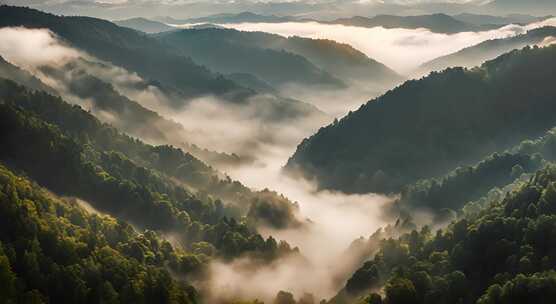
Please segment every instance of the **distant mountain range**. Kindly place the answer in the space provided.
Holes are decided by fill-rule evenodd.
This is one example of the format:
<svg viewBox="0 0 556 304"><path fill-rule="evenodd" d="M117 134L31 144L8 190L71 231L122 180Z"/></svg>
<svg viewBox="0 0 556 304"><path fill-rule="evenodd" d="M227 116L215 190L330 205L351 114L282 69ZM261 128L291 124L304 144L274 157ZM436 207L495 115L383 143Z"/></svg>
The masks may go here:
<svg viewBox="0 0 556 304"><path fill-rule="evenodd" d="M434 14L430 15L408 16L380 15L370 18L359 16L348 18L337 19L326 23L373 28L379 26L387 28L404 28L408 29L427 28L433 32L450 34L454 33L470 31L479 31L491 29L497 26L485 25L477 25L464 22L445 14Z"/></svg>
<svg viewBox="0 0 556 304"><path fill-rule="evenodd" d="M454 18L461 21L469 24L480 25L497 25L520 24L526 24L534 22L538 22L547 19L553 16L538 17L529 15L521 14L512 14L505 16L497 16L465 13L456 15L452 16Z"/></svg>
<svg viewBox="0 0 556 304"><path fill-rule="evenodd" d="M158 17L154 18L155 20L166 23L173 24L186 24L209 23L219 24L234 23L273 23L293 21L298 20L294 17L283 17L272 15L262 15L250 12L243 12L235 14L231 13L211 15L206 17L183 19L177 19L170 17Z"/></svg>
<svg viewBox="0 0 556 304"><path fill-rule="evenodd" d="M340 18L333 20L323 20L286 16L264 15L248 12L243 12L236 14L218 14L199 18L183 19L177 19L170 17L157 17L156 20L162 22L172 24L198 24L202 23L219 24L242 23L271 23L294 22L308 22L312 21L330 24L338 24L371 28L381 26L387 28L404 28L409 29L426 28L434 32L451 34L454 33L470 31L480 31L487 30L510 24L526 24L546 19L551 16L539 17L522 14L510 14L506 16L499 16L464 13L451 16L446 14L439 13L435 14L408 16L386 15L378 15L373 17L357 16L346 18Z"/></svg>
<svg viewBox="0 0 556 304"><path fill-rule="evenodd" d="M0 6L0 26L24 26L30 28L45 28L49 29L75 47L84 51L98 58L137 73L146 80L159 81L178 90L186 97L192 97L213 94L229 100L239 100L255 94L250 90L240 87L232 81L224 78L197 64L191 60L162 45L154 39L134 30L120 26L105 20L87 17L71 17L57 16L26 8L18 7Z"/></svg>
<svg viewBox="0 0 556 304"><path fill-rule="evenodd" d="M132 73L137 73L142 80L137 89L153 87L164 95L161 106L179 111L188 105L194 98L202 96L215 96L215 102L242 107L257 106L250 110L255 119L265 122L287 120L290 124L310 116L315 124L327 121L328 117L314 106L294 99L276 96L261 83L242 77L232 76L241 80L241 85L196 63L189 57L183 55L183 51L174 49L152 37L132 29L121 27L104 20L85 17L61 17L26 8L0 6L0 26L24 26L30 28L45 28L50 30L70 46L103 61L108 68L123 68ZM236 162L239 157L215 153L195 146L181 125L164 118L158 113L147 108L116 90L111 83L89 74L86 67L83 71L77 67L65 66L58 69L47 68L42 71L65 85L69 93L83 99L91 99L93 110L113 116L115 125L129 134L147 139L152 143L168 142L186 149L212 164ZM265 88L264 93L254 90ZM246 87L247 84L253 84L253 88ZM18 78L25 79L25 75Z"/></svg>

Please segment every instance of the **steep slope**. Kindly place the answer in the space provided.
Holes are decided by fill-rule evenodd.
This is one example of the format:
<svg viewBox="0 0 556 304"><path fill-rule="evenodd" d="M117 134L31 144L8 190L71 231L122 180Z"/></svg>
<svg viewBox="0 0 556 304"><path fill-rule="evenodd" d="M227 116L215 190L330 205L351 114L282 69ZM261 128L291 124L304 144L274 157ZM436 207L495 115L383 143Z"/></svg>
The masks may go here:
<svg viewBox="0 0 556 304"><path fill-rule="evenodd" d="M8 130L0 136L3 148L0 154L0 159L23 171L48 189L60 194L76 196L88 201L97 209L134 223L137 227L160 230L171 233L188 244L203 240L213 243L218 241L210 236L211 226L224 223L224 229L230 226L225 217L238 218L249 213L252 203L258 208L262 205L284 211L283 223L297 225L295 206L285 198L269 191L253 192L239 183L228 178L220 178L216 172L192 156L170 146L151 146L124 135L108 125L103 125L88 113L76 106L72 106L59 99L41 92L30 92L8 81L1 81L0 86L1 130ZM253 235L253 230L246 226L238 227L244 236ZM263 216L251 220L266 221ZM52 174L57 175L56 179L51 178Z"/></svg>
<svg viewBox="0 0 556 304"><path fill-rule="evenodd" d="M466 204L470 202L475 202L488 195L489 192L495 192L508 186L517 179L522 179L538 169L556 161L556 129L553 128L541 137L525 140L519 144L505 151L499 151L487 157L474 165L458 167L446 175L419 181L404 188L399 198L387 208L391 216L400 217L409 217L419 211L424 211L435 216L432 222L440 222L452 219L444 217L459 212L466 206L463 211L476 209L477 204Z"/></svg>
<svg viewBox="0 0 556 304"><path fill-rule="evenodd" d="M266 82L259 78L254 75L246 73L233 73L231 74L227 74L226 77L243 86L247 88L250 88L260 93L266 94L279 95L278 91L272 86Z"/></svg>
<svg viewBox="0 0 556 304"><path fill-rule="evenodd" d="M258 77L274 86L284 85L288 83L299 83L307 85L327 85L339 87L343 85L341 81L326 72L321 70L304 57L292 53L261 47L252 47L242 43L235 38L236 30L205 29L203 30L185 30L157 35L157 39L163 43L183 52L183 54L212 69L224 73L245 73L252 74Z"/></svg>
<svg viewBox="0 0 556 304"><path fill-rule="evenodd" d="M295 36L287 38L277 37L272 37L273 41L268 46L274 49L283 49L296 54L302 55L318 66L343 80L368 84L373 83L390 86L403 80L403 77L398 74L385 65L373 59L368 57L363 53L349 45L326 39L310 39Z"/></svg>
<svg viewBox="0 0 556 304"><path fill-rule="evenodd" d="M381 294L373 293L358 303L389 303L393 304L410 303L480 303L549 303L555 297L554 288L556 281L554 250L554 231L556 227L556 214L554 206L556 202L556 167L552 165L547 168L540 170L529 179L516 183L510 193L494 193L472 212L467 212L447 228L434 233L427 227L409 232L398 237L385 239L378 247L376 255L364 264L348 281L344 289L330 303L354 303L356 297L384 288Z"/></svg>
<svg viewBox="0 0 556 304"><path fill-rule="evenodd" d="M265 81L271 74L273 78L282 77L293 82L299 82L298 78L307 78L308 72L300 72L299 69L316 70L308 67L315 65L329 74L339 78L346 82L354 81L390 84L400 80L400 76L382 64L370 58L348 45L339 43L329 40L311 39L296 37L287 38L277 35L260 32L246 32L228 29L206 29L202 30L186 30L178 32L161 34L156 36L160 40L183 50L194 59L204 63L218 70L220 66L228 67L232 66L236 69L250 69L243 71L260 76ZM251 66L254 59L260 58L262 62L255 67ZM300 56L309 62L301 61ZM320 74L312 72L308 74ZM276 69L275 65L280 65Z"/></svg>
<svg viewBox="0 0 556 304"><path fill-rule="evenodd" d="M348 18L340 18L326 23L339 24L351 26L368 27L401 28L411 29L424 28L428 29L433 32L450 34L462 32L484 30L493 28L493 26L479 26L463 22L445 14L434 14L430 15L406 16L384 15L379 15L371 18L359 16Z"/></svg>
<svg viewBox="0 0 556 304"><path fill-rule="evenodd" d="M524 139L539 135L556 124L554 116L556 91L552 84L556 78L556 46L542 48L527 48L504 55L473 70L466 70L462 68L449 69L441 73L433 73L424 79L408 81L403 85L368 103L339 121L319 130L316 134L302 142L288 162L287 168L293 171L297 169L307 176L316 178L321 187L337 189L349 192L398 192L402 186L420 179L440 175L460 165L476 161L502 148L511 146Z"/></svg>
<svg viewBox="0 0 556 304"><path fill-rule="evenodd" d="M547 38L556 37L556 28L552 27L545 27L537 29L531 30L524 34L513 37L486 41L474 46L469 47L455 53L438 58L423 64L419 68L416 73L423 74L433 71L438 71L450 67L460 66L465 67L471 67L479 65L488 60L493 59L503 54L515 49L520 49L528 45L535 45L542 44Z"/></svg>
<svg viewBox="0 0 556 304"><path fill-rule="evenodd" d="M117 303L121 302L146 303L197 303L198 293L185 282L176 280L170 273L179 274L182 278L193 275L199 271L199 262L207 259L207 255L198 251L194 253L175 248L151 230L142 234L135 231L132 226L109 216L89 212L74 199L62 199L58 198L25 177L16 175L0 163L0 220L2 227L0 234L0 298L3 303Z"/></svg>
<svg viewBox="0 0 556 304"><path fill-rule="evenodd" d="M328 117L313 105L289 98L285 98L267 93L263 94L241 86L221 75L214 74L204 67L198 66L189 58L143 33L121 27L100 19L73 17L59 17L24 8L0 6L0 14L7 18L0 18L0 25L25 25L36 28L47 28L57 33L55 37L43 30L38 31L48 36L64 49L68 49L78 57L93 64L78 72L74 68L61 72L57 62L52 63L48 71L63 78L76 75L81 80L67 79L71 93L87 93L77 95L83 97L94 97L96 105L103 103L98 109L104 111L108 108L127 119L117 120L121 117L102 117L103 121L114 120L110 122L137 136L148 135L144 139L158 144L163 141L185 147L184 143L196 144L203 147L235 154L250 160L256 159L261 137L268 142L276 140L277 134L270 134L272 129L288 124L301 125L306 128L312 128L329 121ZM224 145L218 138L220 133L212 128L205 129L198 124L189 123L197 118L207 120L207 108L218 110L231 121L247 121L272 127L254 128L253 137L228 138ZM188 132L184 138L180 127L170 121L163 119L161 115L178 120ZM215 154L210 153L206 156L198 154L206 160L214 160ZM30 30L14 27L5 30L26 32ZM227 157L228 161L217 164L222 165L234 164L234 160ZM187 149L192 152L204 152L198 149ZM92 71L103 70L102 76ZM43 66L32 69L46 71ZM157 111L144 110L141 106ZM116 77L112 71L122 75ZM75 50L85 50L86 54ZM249 144L252 149L244 149ZM156 127L157 120L162 123ZM141 124L143 118L147 123Z"/></svg>
<svg viewBox="0 0 556 304"><path fill-rule="evenodd" d="M31 89L44 91L53 94L54 90L43 83L38 79L28 72L18 67L13 65L0 56L0 78L3 78L12 80Z"/></svg>
<svg viewBox="0 0 556 304"><path fill-rule="evenodd" d="M58 91L46 85L30 73L6 61L0 56L0 77L11 80L28 88L46 92L52 95L64 95L74 97L74 102L86 107L91 113L103 121L111 124L128 134L158 144L173 144L182 148L204 161L213 165L225 167L237 165L251 160L232 155L202 149L195 145L187 143L187 131L179 124L164 118L157 113L144 107L140 104L122 95L115 90L114 86L88 73L87 69L94 63L78 60L58 67L44 66L40 68L42 75L57 82ZM150 84L144 83L134 85L147 88Z"/></svg>
<svg viewBox="0 0 556 304"><path fill-rule="evenodd" d="M175 30L176 28L173 27L161 22L151 20L144 18L132 18L123 20L112 21L119 26L124 27L130 28L135 30L147 33L157 33Z"/></svg>
<svg viewBox="0 0 556 304"><path fill-rule="evenodd" d="M57 16L26 8L6 6L0 6L0 27L11 26L22 26L30 28L47 28L65 40L73 46L86 52L98 58L137 73L146 80L159 81L180 90L185 96L192 97L208 94L215 94L233 100L242 99L254 93L241 87L219 75L215 75L205 68L196 64L189 58L180 55L165 47L150 37L131 29L120 27L105 20L86 17L69 17Z"/></svg>

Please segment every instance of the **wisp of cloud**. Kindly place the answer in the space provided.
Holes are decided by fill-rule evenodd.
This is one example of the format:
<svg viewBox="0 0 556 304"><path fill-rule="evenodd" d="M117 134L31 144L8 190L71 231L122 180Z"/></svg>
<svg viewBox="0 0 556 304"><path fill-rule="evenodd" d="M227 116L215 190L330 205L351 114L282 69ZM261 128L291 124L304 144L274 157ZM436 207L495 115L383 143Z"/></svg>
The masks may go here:
<svg viewBox="0 0 556 304"><path fill-rule="evenodd" d="M524 33L529 30L546 26L556 26L556 17L527 25L509 25L493 30L478 32L465 32L453 34L447 34L435 33L425 28L417 29L406 29L398 28L388 29L381 27L370 28L319 23L315 22L256 23L222 24L221 26L247 31L264 31L288 37L295 36L310 38L329 39L348 44L363 52L368 56L385 64L403 74L408 74L420 65L435 58L453 53L467 47L477 44L486 40L502 38Z"/></svg>

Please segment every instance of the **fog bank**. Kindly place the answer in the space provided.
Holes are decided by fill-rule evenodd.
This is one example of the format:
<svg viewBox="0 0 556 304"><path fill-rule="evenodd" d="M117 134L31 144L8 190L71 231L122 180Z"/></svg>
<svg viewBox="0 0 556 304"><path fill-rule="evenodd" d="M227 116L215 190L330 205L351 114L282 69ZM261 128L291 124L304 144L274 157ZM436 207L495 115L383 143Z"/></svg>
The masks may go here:
<svg viewBox="0 0 556 304"><path fill-rule="evenodd" d="M320 127L329 123L333 118L300 103L281 107L285 100L277 100L275 96L257 95L242 103L234 104L209 96L189 100L179 109L168 106L170 97L154 87L139 85L145 82L135 74L99 61L60 42L54 34L47 30L33 30L18 28L0 29L0 54L12 63L28 70L44 82L58 91L67 100L89 108L91 101L74 95L68 88L77 70L81 70L111 84L118 92L135 100L144 106L178 122L185 128L184 134L166 134L169 138L175 136L214 150L240 153L253 153L259 160L250 166L236 167L225 173L257 190L267 188L278 192L299 203L301 215L311 221L306 227L286 230L260 229L263 235L286 241L300 248L302 257L287 257L269 265L252 265L253 261L240 259L227 264L216 260L209 266L213 273L209 288L214 298L225 298L242 297L246 299L257 298L270 302L279 290L292 291L298 298L307 292L312 293L319 299L332 297L344 284L345 280L362 261L361 252L354 250L345 252L352 242L362 236L366 238L385 223L380 217L382 206L389 202L389 198L372 194L364 195L347 195L339 192L317 191L314 182L291 179L281 173L281 168L303 138L311 135ZM332 110L341 113L356 105L350 96L327 96L336 101ZM107 113L93 113L105 121L116 122L119 118ZM54 77L43 72L44 65L55 69L62 75ZM74 64L68 69L63 68L67 64ZM362 103L364 99L355 99Z"/></svg>
<svg viewBox="0 0 556 304"><path fill-rule="evenodd" d="M478 32L466 32L451 34L434 33L427 29L404 29L400 28L388 29L381 27L370 28L319 23L315 22L258 23L220 24L223 26L245 31L264 31L288 37L295 36L310 38L329 39L348 44L361 51L371 58L383 63L402 74L408 74L420 65L433 59L456 52L462 49L490 39L504 38L524 33L529 30L545 26L556 26L556 18L550 19L528 25L509 25L493 30Z"/></svg>

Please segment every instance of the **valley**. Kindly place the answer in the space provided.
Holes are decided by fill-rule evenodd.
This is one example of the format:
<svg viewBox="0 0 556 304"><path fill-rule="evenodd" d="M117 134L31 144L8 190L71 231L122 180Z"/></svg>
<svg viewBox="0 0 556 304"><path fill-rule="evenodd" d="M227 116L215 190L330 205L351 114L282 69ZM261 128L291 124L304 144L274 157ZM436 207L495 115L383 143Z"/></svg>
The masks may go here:
<svg viewBox="0 0 556 304"><path fill-rule="evenodd" d="M162 10L140 15L127 2L102 4L116 12L128 12L111 19L94 14L61 14L47 3L36 8L0 5L0 286L0 303L154 303L261 304L550 303L556 296L555 200L556 168L556 92L553 84L556 79L556 17L524 14L488 15L474 12L446 13L433 10L417 15L376 14L367 17L352 13L332 18L252 12L174 15ZM66 10L75 6L60 2Z"/></svg>

